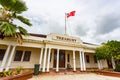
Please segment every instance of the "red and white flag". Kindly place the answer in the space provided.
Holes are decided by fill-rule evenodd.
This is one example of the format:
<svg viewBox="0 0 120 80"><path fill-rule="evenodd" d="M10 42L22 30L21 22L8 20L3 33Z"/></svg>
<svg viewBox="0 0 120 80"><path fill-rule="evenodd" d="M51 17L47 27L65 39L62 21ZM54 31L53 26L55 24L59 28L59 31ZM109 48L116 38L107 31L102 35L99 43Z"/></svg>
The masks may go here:
<svg viewBox="0 0 120 80"><path fill-rule="evenodd" d="M66 14L66 17L69 18L71 16L75 16L75 12L77 11L71 11L71 12Z"/></svg>

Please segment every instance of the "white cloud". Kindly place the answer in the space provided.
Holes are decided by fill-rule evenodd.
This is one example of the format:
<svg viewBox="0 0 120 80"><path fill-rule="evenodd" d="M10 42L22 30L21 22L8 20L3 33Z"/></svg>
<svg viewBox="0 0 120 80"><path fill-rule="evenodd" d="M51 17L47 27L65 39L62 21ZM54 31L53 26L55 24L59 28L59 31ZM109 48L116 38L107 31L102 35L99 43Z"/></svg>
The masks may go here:
<svg viewBox="0 0 120 80"><path fill-rule="evenodd" d="M33 27L27 28L29 32L33 33L44 34L55 33L59 33L63 34L64 32L64 16L65 12L69 12L73 10L76 10L76 14L75 17L71 17L68 22L67 25L68 30L67 30L69 34L74 36L78 36L84 41L88 42L99 43L105 41L114 39L119 40L120 40L120 36L118 35L120 26L120 13L119 9L120 5L120 0L81 0L23 0L26 2L28 9L28 11L24 12L23 15L29 18L31 21L33 25ZM106 20L106 16L108 17ZM99 34L97 33L95 32L99 32ZM97 30L102 30L100 31ZM110 19L112 20L109 20ZM109 29L110 28L112 29Z"/></svg>

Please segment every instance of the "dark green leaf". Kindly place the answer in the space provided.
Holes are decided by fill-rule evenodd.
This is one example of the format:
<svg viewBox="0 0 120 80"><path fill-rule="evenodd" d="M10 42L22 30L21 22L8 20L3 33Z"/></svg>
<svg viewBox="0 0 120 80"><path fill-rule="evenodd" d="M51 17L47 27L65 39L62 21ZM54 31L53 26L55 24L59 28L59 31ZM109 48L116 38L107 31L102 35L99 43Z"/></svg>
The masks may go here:
<svg viewBox="0 0 120 80"><path fill-rule="evenodd" d="M33 26L32 25L29 20L30 19L25 18L22 16L17 16L16 18L22 22L29 26Z"/></svg>

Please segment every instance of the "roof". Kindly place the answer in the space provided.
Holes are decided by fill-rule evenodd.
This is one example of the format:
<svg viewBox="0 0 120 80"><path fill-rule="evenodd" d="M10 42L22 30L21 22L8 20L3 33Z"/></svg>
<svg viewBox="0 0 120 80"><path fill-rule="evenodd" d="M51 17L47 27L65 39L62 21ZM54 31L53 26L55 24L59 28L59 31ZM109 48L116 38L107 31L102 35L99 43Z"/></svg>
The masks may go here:
<svg viewBox="0 0 120 80"><path fill-rule="evenodd" d="M28 33L32 36L33 36L45 38L47 37L47 35L39 34Z"/></svg>
<svg viewBox="0 0 120 80"><path fill-rule="evenodd" d="M100 46L98 44L88 43L87 42L83 42L83 44L93 45Z"/></svg>

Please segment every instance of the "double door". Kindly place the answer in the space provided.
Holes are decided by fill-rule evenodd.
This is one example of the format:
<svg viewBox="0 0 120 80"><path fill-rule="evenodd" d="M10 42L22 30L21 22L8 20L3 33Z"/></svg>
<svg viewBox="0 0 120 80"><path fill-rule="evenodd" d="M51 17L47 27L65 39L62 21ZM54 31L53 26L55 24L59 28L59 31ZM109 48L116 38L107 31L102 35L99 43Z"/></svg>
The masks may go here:
<svg viewBox="0 0 120 80"><path fill-rule="evenodd" d="M64 50L60 50L59 53L59 68L65 68L65 51ZM57 50L55 50L54 53L54 66L52 67L56 68L56 63L57 65L56 61L57 63Z"/></svg>

